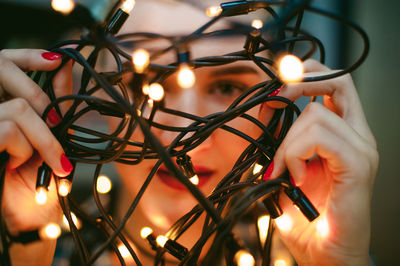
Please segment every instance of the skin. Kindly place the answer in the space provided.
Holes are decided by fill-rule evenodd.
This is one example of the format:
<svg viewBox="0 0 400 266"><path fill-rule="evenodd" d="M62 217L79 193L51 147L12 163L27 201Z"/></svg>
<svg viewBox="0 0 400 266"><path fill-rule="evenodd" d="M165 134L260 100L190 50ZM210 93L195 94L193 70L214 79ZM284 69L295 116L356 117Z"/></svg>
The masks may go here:
<svg viewBox="0 0 400 266"><path fill-rule="evenodd" d="M328 236L318 236L317 221L309 224L283 195L281 204L284 211L293 221L293 230L286 232L277 228L280 235L300 265L365 265L369 263L368 258L370 223L370 203L372 188L378 164L378 155L375 141L364 116L358 96L350 76L345 76L332 80L319 82L287 84L278 95L294 100L301 96L324 95L324 105L317 103L309 104L294 124L274 157L275 166L270 178L275 178L287 167L296 182L315 205L329 225ZM41 227L51 221L57 222L61 216L55 194L50 195L49 205L34 206L33 202L37 168L43 159L60 176L68 175L62 168L58 159L64 151L50 132L51 123L42 121L40 116L50 99L22 72L32 70L53 70L60 64L61 59L47 60L41 56L42 50L1 50L0 55L0 94L7 93L10 99L0 104L0 151L6 150L11 156L6 174L5 193L2 206L7 224L12 233ZM197 84L191 89L183 90L178 87L173 76L164 83L167 92L166 103L168 107L203 116L223 109L241 92L235 87L238 83L247 88L266 78L260 72L213 77L219 68L205 68L196 71ZM152 182L139 207L128 224L127 231L134 241L145 248L146 244L138 237L141 226L151 226L155 232L163 234L172 222L187 212L195 203L189 193L172 189L161 182ZM207 141L189 153L195 165L203 165L215 171L211 179L201 190L207 195L230 168L247 143L225 131L217 130ZM155 161L147 161L137 166L116 165L125 186L121 194L121 207L116 214L119 219L153 165ZM42 241L24 246L16 245L11 248L12 261L17 265L35 262L51 264L55 241ZM58 98L71 92L71 64L67 64L56 76L54 85ZM249 113L267 123L274 108L282 108L280 103L272 102L253 109ZM314 76L330 73L329 69L315 61L305 61L306 75ZM254 137L260 133L238 118L228 124ZM156 118L157 122L179 126L188 125L188 121L159 114ZM158 20L168 19L162 15L172 3L161 1L154 17ZM155 130L154 132L165 145L173 139L173 134ZM193 18L205 19L196 12L188 9L184 14ZM193 48L198 57L208 51L201 46ZM189 247L193 244L192 237L184 237L181 243ZM224 87L211 90L214 84L222 80ZM176 23L176 34L184 30L182 23ZM140 8L151 4L138 5L136 20L141 18ZM191 230L194 235L199 234L199 226L195 225ZM157 22L147 18L149 22L145 28ZM189 30L202 23L194 25L185 25ZM19 256L22 251L33 256ZM114 126L116 121L110 119L110 127ZM172 9L170 15L177 17ZM140 256L145 261L150 259Z"/></svg>

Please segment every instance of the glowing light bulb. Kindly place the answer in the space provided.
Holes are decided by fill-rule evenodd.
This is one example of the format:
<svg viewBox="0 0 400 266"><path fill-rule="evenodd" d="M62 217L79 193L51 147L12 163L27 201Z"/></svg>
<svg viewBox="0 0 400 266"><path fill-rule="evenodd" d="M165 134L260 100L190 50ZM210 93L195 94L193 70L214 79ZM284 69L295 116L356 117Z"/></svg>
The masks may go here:
<svg viewBox="0 0 400 266"><path fill-rule="evenodd" d="M253 175L255 175L259 174L263 167L263 166L257 163L254 165L253 171Z"/></svg>
<svg viewBox="0 0 400 266"><path fill-rule="evenodd" d="M121 7L121 8L125 13L129 14L131 12L135 5L135 0L125 0Z"/></svg>
<svg viewBox="0 0 400 266"><path fill-rule="evenodd" d="M255 19L254 21L253 19L251 26L256 29L261 29L263 26L263 22L261 20L257 19Z"/></svg>
<svg viewBox="0 0 400 266"><path fill-rule="evenodd" d="M209 17L215 17L221 14L222 10L223 9L219 6L211 6L206 9L206 15Z"/></svg>
<svg viewBox="0 0 400 266"><path fill-rule="evenodd" d="M285 55L280 59L279 64L279 74L281 79L287 83L293 82L297 82L301 80L304 72L304 68L302 63L300 59L297 57L293 55Z"/></svg>
<svg viewBox="0 0 400 266"><path fill-rule="evenodd" d="M198 185L199 183L199 179L197 174L193 176L189 179L194 185Z"/></svg>
<svg viewBox="0 0 400 266"><path fill-rule="evenodd" d="M61 234L61 229L59 225L54 223L50 223L45 226L45 227L38 231L41 238L42 239L54 239L58 238Z"/></svg>
<svg viewBox="0 0 400 266"><path fill-rule="evenodd" d="M149 86L150 85L147 84L143 85L142 90L142 91L144 95L148 95L149 93L149 89L150 91Z"/></svg>
<svg viewBox="0 0 400 266"><path fill-rule="evenodd" d="M56 11L65 14L63 15L67 15L74 9L75 5L74 1L72 0L52 0L51 4L52 8Z"/></svg>
<svg viewBox="0 0 400 266"><path fill-rule="evenodd" d="M131 255L128 249L125 245L121 243L122 244L117 245L119 246L117 247L119 252L124 259L125 257L125 259L130 257Z"/></svg>
<svg viewBox="0 0 400 266"><path fill-rule="evenodd" d="M151 234L153 233L153 230L149 227L143 227L140 232L141 238L145 239L146 238Z"/></svg>
<svg viewBox="0 0 400 266"><path fill-rule="evenodd" d="M44 205L47 201L47 190L43 187L38 187L36 191L35 197L36 203L40 205Z"/></svg>
<svg viewBox="0 0 400 266"><path fill-rule="evenodd" d="M194 73L188 64L182 63L179 68L177 79L179 86L181 86L183 88L189 88L193 86L195 82L195 77Z"/></svg>
<svg viewBox="0 0 400 266"><path fill-rule="evenodd" d="M148 94L150 99L154 101L159 101L163 99L164 95L164 89L161 84L157 83L152 83L149 87L149 94Z"/></svg>
<svg viewBox="0 0 400 266"><path fill-rule="evenodd" d="M62 178L64 179L60 179L58 188L58 192L60 196L65 197L70 193L71 189L71 183L68 179Z"/></svg>
<svg viewBox="0 0 400 266"><path fill-rule="evenodd" d="M285 260L283 259L278 259L274 261L274 266L286 266L287 264Z"/></svg>
<svg viewBox="0 0 400 266"><path fill-rule="evenodd" d="M144 73L147 68L149 64L150 56L148 52L146 50L142 49L135 50L132 56L132 60L134 67L136 73Z"/></svg>
<svg viewBox="0 0 400 266"><path fill-rule="evenodd" d="M112 186L111 180L106 176L104 175L100 176L99 176L97 180L96 187L97 191L102 194L106 194L107 193L111 190Z"/></svg>
<svg viewBox="0 0 400 266"><path fill-rule="evenodd" d="M321 216L316 222L316 224L317 234L322 238L326 238L328 236L329 232L329 225L327 220L325 216Z"/></svg>
<svg viewBox="0 0 400 266"><path fill-rule="evenodd" d="M234 259L235 261L238 266L254 266L255 264L255 260L253 256L247 251L243 250L240 250L235 254Z"/></svg>
<svg viewBox="0 0 400 266"><path fill-rule="evenodd" d="M293 221L291 217L290 216L286 214L282 214L281 216L275 219L275 222L278 228L283 232L288 232L292 229L293 225Z"/></svg>
<svg viewBox="0 0 400 266"><path fill-rule="evenodd" d="M270 221L270 217L269 215L266 215L259 217L257 223L259 231L259 236L262 244L265 242L268 235L268 229Z"/></svg>
<svg viewBox="0 0 400 266"><path fill-rule="evenodd" d="M81 223L74 213L72 211L71 214L70 212L71 216L73 222L77 229L80 229L81 227ZM65 215L63 215L63 223L64 227L68 229L69 231L70 225L69 227L69 223Z"/></svg>
<svg viewBox="0 0 400 266"><path fill-rule="evenodd" d="M168 239L166 236L160 235L158 237L157 235L156 241L159 246L164 247L165 243L169 240Z"/></svg>

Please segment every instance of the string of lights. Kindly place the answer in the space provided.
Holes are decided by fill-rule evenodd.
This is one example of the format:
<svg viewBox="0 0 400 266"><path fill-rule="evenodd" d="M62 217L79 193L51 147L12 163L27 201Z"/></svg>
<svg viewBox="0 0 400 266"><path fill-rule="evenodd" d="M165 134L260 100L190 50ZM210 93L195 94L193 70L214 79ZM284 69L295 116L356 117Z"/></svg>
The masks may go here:
<svg viewBox="0 0 400 266"><path fill-rule="evenodd" d="M197 264L206 241L211 245L201 263L211 265L224 258L228 265L255 265L254 251L245 246L232 231L235 226L244 215L251 213L259 236L258 242L263 265L269 265L273 226L272 220L291 226L279 205L279 195L282 190L293 202L311 223L320 214L300 188L291 183L288 170L275 180L264 180L263 177L277 149L300 111L293 101L273 94L280 87L292 82L310 82L331 79L351 72L363 62L368 53L369 45L367 35L360 27L338 16L311 6L307 0L265 1L235 1L208 8L206 12L210 18L209 22L185 36L176 37L144 32L117 35L135 5L133 0L120 1L119 6L105 23L95 22L86 8L70 0L53 0L52 7L72 19L79 21L87 30L80 39L60 42L49 50L63 55L63 65L72 59L83 68L77 93L56 98L52 81L59 69L51 72L33 72L28 74L38 83L51 99L42 116L44 120L53 107L62 118L62 122L51 130L63 147L67 157L75 164L91 164L96 166L93 176L93 197L98 210L98 216L92 216L77 204L71 195L74 173L62 178L54 175L45 162L39 167L36 188L36 200L38 204L46 205L48 188L53 175L56 182L60 203L68 230L61 231L59 225L53 224L14 236L9 233L1 214L2 263L10 265L8 249L13 242L27 243L48 238L54 239L67 234L72 236L80 263L84 265L91 265L106 251L113 251L122 265L133 259L137 265L142 265L132 240L125 233L124 228L151 183L161 164L195 197L199 204L174 223L168 231L159 235L150 227L143 227L140 237L147 240L149 246L154 252L155 265L164 265L166 252L179 260L181 264ZM232 102L226 110L203 117L168 108L164 105L165 92L162 83L171 75L177 72L177 83L184 89L189 89L197 82L193 69L231 64L238 61L249 61L262 70L269 78L245 91ZM327 75L303 77L303 62L318 52L321 63L325 62L325 50L322 42L301 28L301 21L308 11L344 24L359 34L364 44L361 54L348 68ZM233 167L220 181L210 195L205 195L198 189L199 178L187 153L203 143L217 129L226 131L247 141L248 145L239 157ZM110 180L100 174L103 165L112 162L134 165L150 159L158 159L123 218L117 222L110 218L110 210L103 206L99 193L107 193L111 188ZM189 47L196 41L245 35L246 39L242 50L222 55L192 58ZM244 15L264 8L270 15L267 21L255 20L249 25L232 21L230 28L222 30L210 30L217 21L230 17ZM83 125L77 122L90 113L96 113L104 117L115 117L120 121L117 127L107 134ZM275 110L272 118L267 125L246 113L251 109L268 101L278 101L287 105L283 108ZM180 238L203 214L205 218L202 233L190 250L179 243ZM261 130L262 134L256 139L228 125L234 118L247 120ZM82 233L82 223L102 234L104 241L91 251ZM156 113L163 113L192 121L188 127L178 127L154 121ZM98 59L101 53L108 53L113 58L117 70L113 72L98 72ZM171 143L164 147L154 134L153 129L178 133ZM170 51L176 51L176 62L167 65L155 64L154 60ZM167 41L170 46L150 52L143 45L159 39ZM5 167L8 156L4 151L1 155L1 194L4 188ZM295 47L298 42L306 42L308 48L300 55L294 55ZM70 106L66 113L61 114L60 103L69 102ZM91 53L85 59L82 49L91 49ZM136 132L142 132L143 140L134 139ZM62 48L73 43L77 48ZM125 82L128 75L133 75L129 82ZM99 91L108 97L98 97Z"/></svg>

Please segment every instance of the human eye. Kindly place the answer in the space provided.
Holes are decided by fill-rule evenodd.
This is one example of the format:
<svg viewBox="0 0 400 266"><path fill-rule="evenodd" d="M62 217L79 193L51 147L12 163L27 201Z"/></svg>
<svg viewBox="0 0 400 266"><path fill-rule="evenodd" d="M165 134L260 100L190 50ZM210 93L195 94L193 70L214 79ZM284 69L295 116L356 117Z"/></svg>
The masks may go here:
<svg viewBox="0 0 400 266"><path fill-rule="evenodd" d="M247 89L247 85L244 84L240 82L232 80L219 80L212 83L209 88L209 93L216 96L227 97L229 97L228 98L237 96Z"/></svg>

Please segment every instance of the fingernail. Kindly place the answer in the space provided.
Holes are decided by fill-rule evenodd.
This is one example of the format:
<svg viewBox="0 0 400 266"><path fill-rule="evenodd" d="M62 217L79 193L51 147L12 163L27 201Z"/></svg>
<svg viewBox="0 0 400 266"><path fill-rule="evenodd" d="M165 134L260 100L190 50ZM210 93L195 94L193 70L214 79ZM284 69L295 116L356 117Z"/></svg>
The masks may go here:
<svg viewBox="0 0 400 266"><path fill-rule="evenodd" d="M274 96L278 95L281 90L282 86L278 88L274 91L267 96Z"/></svg>
<svg viewBox="0 0 400 266"><path fill-rule="evenodd" d="M63 155L62 153L61 157L60 162L61 160L61 165L64 171L68 173L71 173L73 169L73 166L69 160L64 153Z"/></svg>
<svg viewBox="0 0 400 266"><path fill-rule="evenodd" d="M43 58L47 60L52 60L50 61L58 59L62 57L63 56L57 53L51 52L43 52L42 55Z"/></svg>
<svg viewBox="0 0 400 266"><path fill-rule="evenodd" d="M290 177L290 181L292 184L292 185L296 186L295 180L293 178L291 174L288 176Z"/></svg>
<svg viewBox="0 0 400 266"><path fill-rule="evenodd" d="M61 121L62 119L61 118L56 111L55 108L52 108L49 112L47 117L51 124L52 123L54 125L58 125Z"/></svg>
<svg viewBox="0 0 400 266"><path fill-rule="evenodd" d="M274 161L271 161L271 162L266 171L263 177L264 182L265 181L270 179L268 178L270 178L274 168Z"/></svg>

